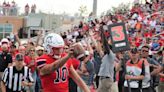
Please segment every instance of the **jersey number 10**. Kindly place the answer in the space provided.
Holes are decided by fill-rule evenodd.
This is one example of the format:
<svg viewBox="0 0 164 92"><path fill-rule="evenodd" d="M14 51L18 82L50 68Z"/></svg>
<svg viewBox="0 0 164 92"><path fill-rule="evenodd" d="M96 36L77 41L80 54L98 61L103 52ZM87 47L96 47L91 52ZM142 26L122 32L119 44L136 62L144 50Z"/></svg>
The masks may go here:
<svg viewBox="0 0 164 92"><path fill-rule="evenodd" d="M65 82L67 79L67 68L65 67L63 67L56 70L56 79L54 81L55 84L61 82ZM61 73L62 73L62 74L61 75Z"/></svg>

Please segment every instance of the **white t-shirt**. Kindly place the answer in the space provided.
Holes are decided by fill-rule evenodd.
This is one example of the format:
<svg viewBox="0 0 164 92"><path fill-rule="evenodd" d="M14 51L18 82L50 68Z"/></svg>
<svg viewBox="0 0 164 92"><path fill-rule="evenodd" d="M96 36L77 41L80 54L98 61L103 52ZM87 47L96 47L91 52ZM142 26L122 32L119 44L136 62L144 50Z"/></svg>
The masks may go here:
<svg viewBox="0 0 164 92"><path fill-rule="evenodd" d="M137 22L138 21L132 20L131 21L130 19L129 24L131 28L135 28L135 26Z"/></svg>
<svg viewBox="0 0 164 92"><path fill-rule="evenodd" d="M72 35L70 33L68 36L67 34L67 39L72 39Z"/></svg>
<svg viewBox="0 0 164 92"><path fill-rule="evenodd" d="M154 21L150 21L150 26L154 28L155 28L156 24L156 23L155 19Z"/></svg>
<svg viewBox="0 0 164 92"><path fill-rule="evenodd" d="M73 35L76 37L79 35L78 31L75 31Z"/></svg>
<svg viewBox="0 0 164 92"><path fill-rule="evenodd" d="M161 32L161 26L160 25L157 25L155 26L156 32Z"/></svg>

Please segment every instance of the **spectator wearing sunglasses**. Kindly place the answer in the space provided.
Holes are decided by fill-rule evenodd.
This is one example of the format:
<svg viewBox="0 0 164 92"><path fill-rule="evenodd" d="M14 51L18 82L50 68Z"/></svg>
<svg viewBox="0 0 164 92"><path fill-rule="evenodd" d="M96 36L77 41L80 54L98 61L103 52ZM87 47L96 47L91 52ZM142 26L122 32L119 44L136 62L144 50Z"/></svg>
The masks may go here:
<svg viewBox="0 0 164 92"><path fill-rule="evenodd" d="M139 56L139 54L137 48L132 48L130 52L129 51L130 60L127 61L126 66L126 71L124 85L124 92L129 92L128 88L130 86L131 92L140 92L142 89L142 80L144 79L145 75L145 68L144 61L145 61L144 59L140 59ZM128 85L127 79L128 81L129 79L129 86Z"/></svg>
<svg viewBox="0 0 164 92"><path fill-rule="evenodd" d="M142 45L141 52L141 58L146 58L148 62L150 65L151 66L158 66L160 64L153 58L151 58L149 53L150 51L150 49L148 45L144 45L143 47Z"/></svg>
<svg viewBox="0 0 164 92"><path fill-rule="evenodd" d="M35 91L38 92L40 90L42 90L41 82L38 71L36 70L37 75L36 80L36 84ZM36 53L39 57L43 55L44 53L44 48L41 46L37 46L36 49Z"/></svg>
<svg viewBox="0 0 164 92"><path fill-rule="evenodd" d="M148 54L150 51L150 48L147 46L143 46L142 49L142 57L147 59L148 62L150 67L151 81L151 87L153 91L154 92L155 92L155 88L158 84L159 82L159 78L160 77L156 76L158 72L158 71L161 67L160 63L158 61ZM149 52L147 52L148 50Z"/></svg>
<svg viewBox="0 0 164 92"><path fill-rule="evenodd" d="M37 46L36 49L36 53L38 56L42 56L44 53L44 48L41 46Z"/></svg>
<svg viewBox="0 0 164 92"><path fill-rule="evenodd" d="M149 57L149 46L145 45L141 48L141 58L146 59L144 62L145 66L145 76L142 82L142 88L143 92L154 92L155 88L154 90L155 86L155 81L154 81L156 78L156 76L153 76L158 73L158 67L160 67L159 63L154 59Z"/></svg>
<svg viewBox="0 0 164 92"><path fill-rule="evenodd" d="M35 92L36 76L37 78L36 69L36 61L37 57L35 52L35 48L33 47L32 46L29 50L29 54L27 57L26 55L25 62L28 68L29 67L31 70L32 76L34 80L34 85L32 87L31 86L29 90L28 88L26 89L31 91L29 92Z"/></svg>

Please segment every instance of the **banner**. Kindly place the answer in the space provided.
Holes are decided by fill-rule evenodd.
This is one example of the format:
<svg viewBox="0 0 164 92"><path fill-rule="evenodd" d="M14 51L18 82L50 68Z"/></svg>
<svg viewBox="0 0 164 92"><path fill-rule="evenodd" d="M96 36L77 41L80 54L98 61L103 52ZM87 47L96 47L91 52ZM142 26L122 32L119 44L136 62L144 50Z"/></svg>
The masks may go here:
<svg viewBox="0 0 164 92"><path fill-rule="evenodd" d="M114 52L118 52L123 51L130 50L130 46L128 40L128 38L126 32L125 24L123 23L116 23L118 24L113 24L108 26L108 31L109 31L111 35L110 38L111 36L112 48L113 53Z"/></svg>

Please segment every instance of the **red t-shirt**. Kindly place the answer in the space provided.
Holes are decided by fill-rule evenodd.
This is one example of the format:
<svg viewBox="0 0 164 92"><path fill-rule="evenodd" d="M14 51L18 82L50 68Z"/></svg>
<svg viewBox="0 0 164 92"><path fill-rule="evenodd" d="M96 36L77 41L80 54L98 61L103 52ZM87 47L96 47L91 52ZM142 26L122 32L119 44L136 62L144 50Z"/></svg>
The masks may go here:
<svg viewBox="0 0 164 92"><path fill-rule="evenodd" d="M141 45L142 39L143 38L137 37L139 38L135 38L135 43L136 47L139 47Z"/></svg>
<svg viewBox="0 0 164 92"><path fill-rule="evenodd" d="M24 59L25 59L24 62L25 62L27 66L32 63L34 64L30 67L28 68L30 68L32 73L34 73L34 72L36 68L36 59L33 60L30 56L25 56Z"/></svg>
<svg viewBox="0 0 164 92"><path fill-rule="evenodd" d="M164 82L164 77L161 77L160 80L162 82Z"/></svg>
<svg viewBox="0 0 164 92"><path fill-rule="evenodd" d="M69 90L68 82L69 74L69 70L72 63L73 62L72 59L69 59L62 67L55 71L50 74L44 75L42 76L40 75L41 80L43 88L43 91L46 92L68 92ZM40 69L46 65L46 64L50 64L56 61L55 59L48 55L43 55L37 59L37 67ZM63 54L62 57L63 57L67 54Z"/></svg>
<svg viewBox="0 0 164 92"><path fill-rule="evenodd" d="M163 82L164 82L164 78L160 78L160 81Z"/></svg>
<svg viewBox="0 0 164 92"><path fill-rule="evenodd" d="M79 67L80 63L80 61L75 58L72 58L72 64L75 70L76 69Z"/></svg>
<svg viewBox="0 0 164 92"><path fill-rule="evenodd" d="M152 33L150 32L148 32L143 35L147 38L148 37L152 37Z"/></svg>
<svg viewBox="0 0 164 92"><path fill-rule="evenodd" d="M88 25L84 25L83 28L84 31L88 31L89 29Z"/></svg>
<svg viewBox="0 0 164 92"><path fill-rule="evenodd" d="M15 56L19 53L17 49L13 54L12 52L12 60L14 61L15 60Z"/></svg>

